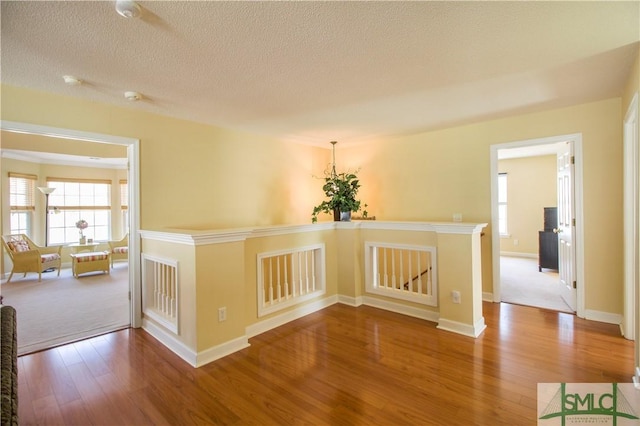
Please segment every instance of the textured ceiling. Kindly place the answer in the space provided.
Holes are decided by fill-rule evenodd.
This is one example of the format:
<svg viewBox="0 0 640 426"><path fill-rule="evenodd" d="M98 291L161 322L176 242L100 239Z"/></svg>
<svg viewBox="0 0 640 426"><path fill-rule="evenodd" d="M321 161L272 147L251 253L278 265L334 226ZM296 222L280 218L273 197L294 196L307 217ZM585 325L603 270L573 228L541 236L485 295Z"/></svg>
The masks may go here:
<svg viewBox="0 0 640 426"><path fill-rule="evenodd" d="M365 142L492 118L620 96L640 41L640 2L314 2L177 2L171 1L139 2L144 10L140 19L127 20L116 13L113 1L1 1L1 79L3 83L93 100L280 138L296 142L325 146L330 139L348 143ZM141 91L145 98L136 104L123 99L125 90ZM81 86L66 86L61 78L67 73L85 80Z"/></svg>

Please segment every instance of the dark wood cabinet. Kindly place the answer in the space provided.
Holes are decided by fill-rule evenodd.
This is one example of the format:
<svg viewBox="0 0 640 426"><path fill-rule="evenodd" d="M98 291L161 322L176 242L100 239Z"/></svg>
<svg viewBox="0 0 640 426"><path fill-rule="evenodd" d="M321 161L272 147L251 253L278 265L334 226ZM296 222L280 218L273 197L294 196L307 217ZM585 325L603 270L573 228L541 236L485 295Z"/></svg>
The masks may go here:
<svg viewBox="0 0 640 426"><path fill-rule="evenodd" d="M539 231L539 272L544 268L558 270L558 235L552 231Z"/></svg>

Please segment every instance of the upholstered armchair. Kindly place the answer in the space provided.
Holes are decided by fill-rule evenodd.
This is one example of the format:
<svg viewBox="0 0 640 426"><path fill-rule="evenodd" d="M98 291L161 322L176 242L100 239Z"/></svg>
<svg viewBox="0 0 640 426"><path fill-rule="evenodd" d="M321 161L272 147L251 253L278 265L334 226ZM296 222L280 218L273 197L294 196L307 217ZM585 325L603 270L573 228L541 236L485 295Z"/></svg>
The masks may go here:
<svg viewBox="0 0 640 426"><path fill-rule="evenodd" d="M128 232L121 240L113 241L108 241L110 249L111 266L113 269L113 264L114 260L128 260Z"/></svg>
<svg viewBox="0 0 640 426"><path fill-rule="evenodd" d="M61 263L61 252L62 246L42 247L37 245L24 234L15 234L2 236L2 242L4 247L12 261L13 266L7 284L11 279L14 273L21 272L26 276L27 272L38 272L38 281L41 281L41 275L43 271L53 268L58 269L58 276L60 275Z"/></svg>

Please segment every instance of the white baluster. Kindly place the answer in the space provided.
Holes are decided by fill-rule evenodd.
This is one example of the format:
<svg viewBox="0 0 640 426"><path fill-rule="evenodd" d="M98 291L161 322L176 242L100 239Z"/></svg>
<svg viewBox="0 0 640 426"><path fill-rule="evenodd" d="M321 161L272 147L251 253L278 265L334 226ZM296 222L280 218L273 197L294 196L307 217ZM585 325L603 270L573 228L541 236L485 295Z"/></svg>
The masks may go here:
<svg viewBox="0 0 640 426"><path fill-rule="evenodd" d="M281 256L277 256L276 258L277 266L277 299L279 303L281 300L282 292L281 283L281 279L280 262Z"/></svg>
<svg viewBox="0 0 640 426"><path fill-rule="evenodd" d="M289 257L286 253L284 256L284 294L285 300L289 300L289 289L288 276L289 260L288 262Z"/></svg>
<svg viewBox="0 0 640 426"><path fill-rule="evenodd" d="M272 257L269 257L269 293L268 302L270 305L273 301L273 272Z"/></svg>
<svg viewBox="0 0 640 426"><path fill-rule="evenodd" d="M315 251L310 251L311 256L312 276L312 291L315 291L316 289L316 280L315 263L315 259L316 259L315 255Z"/></svg>
<svg viewBox="0 0 640 426"><path fill-rule="evenodd" d="M385 248L383 252L383 265L384 287L387 288L389 287L388 279L387 254L387 249Z"/></svg>
<svg viewBox="0 0 640 426"><path fill-rule="evenodd" d="M304 271L305 283L307 291L306 294L309 294L309 253L310 252L306 251L302 254L304 254Z"/></svg>
<svg viewBox="0 0 640 426"><path fill-rule="evenodd" d="M302 265L302 254L300 251L298 254L299 274L299 280L298 287L299 295L303 295L304 294L303 289L303 281L304 281Z"/></svg>
<svg viewBox="0 0 640 426"><path fill-rule="evenodd" d="M401 250L400 263L400 282L403 287L405 282L404 275L404 256L405 250Z"/></svg>
<svg viewBox="0 0 640 426"><path fill-rule="evenodd" d="M417 256L417 260L418 266L417 264L418 278L417 294L422 294L422 276L421 259L422 255L420 251L416 252Z"/></svg>

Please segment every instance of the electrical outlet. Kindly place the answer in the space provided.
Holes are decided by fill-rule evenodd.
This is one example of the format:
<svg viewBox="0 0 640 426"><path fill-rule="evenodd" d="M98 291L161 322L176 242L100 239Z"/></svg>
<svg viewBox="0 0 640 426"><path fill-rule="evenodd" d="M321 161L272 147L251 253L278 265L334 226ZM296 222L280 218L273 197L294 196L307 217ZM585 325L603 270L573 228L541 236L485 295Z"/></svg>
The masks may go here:
<svg viewBox="0 0 640 426"><path fill-rule="evenodd" d="M221 322L226 321L227 317L227 312L226 307L222 307L218 309L218 321Z"/></svg>
<svg viewBox="0 0 640 426"><path fill-rule="evenodd" d="M453 221L456 222L462 222L462 214L460 213L454 213L453 216Z"/></svg>
<svg viewBox="0 0 640 426"><path fill-rule="evenodd" d="M513 242L514 246L515 246L519 245L519 241L518 239L514 239Z"/></svg>
<svg viewBox="0 0 640 426"><path fill-rule="evenodd" d="M452 302L456 304L460 304L461 302L461 293L458 291L452 291L451 294Z"/></svg>

